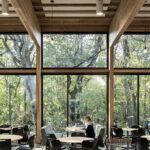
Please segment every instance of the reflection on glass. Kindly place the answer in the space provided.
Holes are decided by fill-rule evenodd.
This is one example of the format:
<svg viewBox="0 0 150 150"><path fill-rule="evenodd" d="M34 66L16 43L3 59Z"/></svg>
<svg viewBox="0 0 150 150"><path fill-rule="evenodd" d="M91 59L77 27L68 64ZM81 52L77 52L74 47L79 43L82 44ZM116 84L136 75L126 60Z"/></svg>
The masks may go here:
<svg viewBox="0 0 150 150"><path fill-rule="evenodd" d="M115 122L118 126L125 127L130 127L137 124L137 76L128 75L124 76L123 75L121 76L117 75L119 76L115 76L114 82L115 80L114 93L114 102Z"/></svg>
<svg viewBox="0 0 150 150"><path fill-rule="evenodd" d="M85 67L83 68L92 67L107 67L107 49L106 42L107 44L106 38L107 40L106 34L44 34L43 39L43 63L44 67L51 67L55 68L64 67L71 67L78 68Z"/></svg>
<svg viewBox="0 0 150 150"><path fill-rule="evenodd" d="M29 125L32 130L35 130L35 110L36 112L35 103L35 98L36 100L35 93L35 76L17 75L1 75L0 78L0 103L0 114L1 125L5 124L9 124L13 126L21 126L27 124Z"/></svg>

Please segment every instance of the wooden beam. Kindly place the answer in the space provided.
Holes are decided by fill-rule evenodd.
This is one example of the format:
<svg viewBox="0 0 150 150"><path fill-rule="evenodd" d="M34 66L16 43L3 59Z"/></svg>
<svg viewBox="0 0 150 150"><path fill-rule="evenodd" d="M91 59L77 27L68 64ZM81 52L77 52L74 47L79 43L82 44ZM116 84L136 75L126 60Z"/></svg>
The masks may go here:
<svg viewBox="0 0 150 150"><path fill-rule="evenodd" d="M36 70L36 142L39 143L41 142L41 102L42 96L41 92L42 94L41 84L42 80L41 82L42 78L41 80L42 76L41 75L41 49L40 46L37 50L36 61L36 67L37 65Z"/></svg>
<svg viewBox="0 0 150 150"><path fill-rule="evenodd" d="M39 23L37 17L34 12L31 0L10 0L11 3L20 19L33 40L37 47L41 47L41 31Z"/></svg>
<svg viewBox="0 0 150 150"><path fill-rule="evenodd" d="M109 49L109 80L108 95L108 138L110 142L111 138L111 128L114 122L114 64L113 66L114 62L114 52L113 54L114 49L115 48L111 47Z"/></svg>
<svg viewBox="0 0 150 150"><path fill-rule="evenodd" d="M136 15L144 3L146 1L142 0L121 0L119 7L110 25L109 32L109 46L112 47L113 47L121 36L126 30L127 28L133 20Z"/></svg>

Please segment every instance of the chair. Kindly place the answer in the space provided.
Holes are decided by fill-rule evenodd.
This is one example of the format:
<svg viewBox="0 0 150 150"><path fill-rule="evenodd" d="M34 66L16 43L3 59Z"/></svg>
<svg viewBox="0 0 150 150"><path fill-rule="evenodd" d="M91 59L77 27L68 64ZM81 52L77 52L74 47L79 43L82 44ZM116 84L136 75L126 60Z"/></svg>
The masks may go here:
<svg viewBox="0 0 150 150"><path fill-rule="evenodd" d="M85 137L85 134L82 132L72 132L71 135L73 137Z"/></svg>
<svg viewBox="0 0 150 150"><path fill-rule="evenodd" d="M130 128L137 128L139 129L135 131L131 131L131 135L132 139L131 144L134 145L137 143L138 138L140 138L140 136L145 135L145 129L138 126L139 125L135 125Z"/></svg>
<svg viewBox="0 0 150 150"><path fill-rule="evenodd" d="M47 143L46 144L46 150L62 150L67 148L62 146L60 141L55 139L48 139Z"/></svg>
<svg viewBox="0 0 150 150"><path fill-rule="evenodd" d="M41 140L41 144L44 146L46 146L46 143L49 137L51 138L52 135L50 135L54 133L52 131L50 127L51 126L45 126L41 128L41 135L42 139Z"/></svg>
<svg viewBox="0 0 150 150"><path fill-rule="evenodd" d="M120 142L121 144L122 142L121 141L123 136L123 132L122 128L119 128L115 126L114 128L114 125L111 129L111 133L112 141L114 139L118 139L116 140L120 139L119 140L118 146Z"/></svg>
<svg viewBox="0 0 150 150"><path fill-rule="evenodd" d="M72 132L71 135L73 137L85 137L85 134L82 132ZM81 149L81 144L79 143L75 143L77 144L72 144L70 147L71 150L78 149L78 150Z"/></svg>
<svg viewBox="0 0 150 150"><path fill-rule="evenodd" d="M0 128L0 134L6 133L11 134L11 129L11 125L9 125L5 124L7 125L2 125L0 126L1 130ZM9 130L3 130L3 128L10 128Z"/></svg>
<svg viewBox="0 0 150 150"><path fill-rule="evenodd" d="M0 140L0 150L11 150L11 140L10 139L6 139L4 140Z"/></svg>
<svg viewBox="0 0 150 150"><path fill-rule="evenodd" d="M102 126L100 124L96 124L95 129L95 137L98 137L99 134Z"/></svg>
<svg viewBox="0 0 150 150"><path fill-rule="evenodd" d="M148 150L149 144L148 140L144 138L140 138L137 140L136 149L137 150Z"/></svg>
<svg viewBox="0 0 150 150"><path fill-rule="evenodd" d="M83 141L82 144L82 150L93 150L94 148L94 141Z"/></svg>
<svg viewBox="0 0 150 150"><path fill-rule="evenodd" d="M21 144L21 145L18 150L32 150L34 147L34 142L35 136L33 135L31 135L28 139L27 143Z"/></svg>
<svg viewBox="0 0 150 150"><path fill-rule="evenodd" d="M23 137L22 139L18 141L19 144L24 143L26 143L28 140L29 132L24 129L24 127L19 127L21 128L13 128L12 133L13 131L13 134L19 135Z"/></svg>

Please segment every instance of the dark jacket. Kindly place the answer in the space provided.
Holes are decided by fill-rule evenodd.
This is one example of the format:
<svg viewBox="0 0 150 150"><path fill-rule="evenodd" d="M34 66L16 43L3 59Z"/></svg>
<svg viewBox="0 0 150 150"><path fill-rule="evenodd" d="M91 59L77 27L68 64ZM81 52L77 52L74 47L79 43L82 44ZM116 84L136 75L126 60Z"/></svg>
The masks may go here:
<svg viewBox="0 0 150 150"><path fill-rule="evenodd" d="M92 124L89 124L85 130L86 130L86 137L93 138L95 138L95 134L94 129Z"/></svg>

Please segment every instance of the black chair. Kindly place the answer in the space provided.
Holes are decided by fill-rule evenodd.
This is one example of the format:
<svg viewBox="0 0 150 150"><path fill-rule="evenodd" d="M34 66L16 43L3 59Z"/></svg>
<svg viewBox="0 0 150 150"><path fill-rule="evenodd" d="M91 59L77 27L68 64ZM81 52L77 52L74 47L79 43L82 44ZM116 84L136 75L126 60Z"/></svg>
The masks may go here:
<svg viewBox="0 0 150 150"><path fill-rule="evenodd" d="M5 124L7 125L2 125L0 126L1 130L0 128L0 134L6 133L11 134L11 125ZM3 128L8 128L8 130L3 130Z"/></svg>
<svg viewBox="0 0 150 150"><path fill-rule="evenodd" d="M46 145L46 150L62 150L67 148L62 146L60 141L55 139L48 139Z"/></svg>
<svg viewBox="0 0 150 150"><path fill-rule="evenodd" d="M41 137L41 143L43 147L46 146L46 145L48 138L52 138L52 136L54 136L52 129L51 130L50 126L45 126L41 128L41 135L42 139ZM56 138L56 137L55 136L55 138Z"/></svg>
<svg viewBox="0 0 150 150"><path fill-rule="evenodd" d="M83 141L82 144L82 150L93 150L94 148L94 141Z"/></svg>
<svg viewBox="0 0 150 150"><path fill-rule="evenodd" d="M71 135L73 137L85 137L85 133L81 132L72 132Z"/></svg>
<svg viewBox="0 0 150 150"><path fill-rule="evenodd" d="M131 137L132 139L131 144L134 145L137 143L138 138L140 138L140 136L145 135L145 129L143 128L140 127L142 126L135 125L130 128L138 128L138 130L132 131L131 132Z"/></svg>
<svg viewBox="0 0 150 150"><path fill-rule="evenodd" d="M34 141L35 137L36 136L33 135L29 136L27 143L21 144L18 150L32 150L34 147Z"/></svg>
<svg viewBox="0 0 150 150"><path fill-rule="evenodd" d="M148 150L149 148L149 143L147 139L143 138L138 138L136 145L136 150Z"/></svg>
<svg viewBox="0 0 150 150"><path fill-rule="evenodd" d="M122 138L123 136L123 132L122 128L114 127L112 127L111 130L111 135L113 141L113 139L117 139L118 140L119 138L119 143L117 144L121 143Z"/></svg>
<svg viewBox="0 0 150 150"><path fill-rule="evenodd" d="M6 139L4 140L0 140L0 150L11 150L11 140L10 139Z"/></svg>
<svg viewBox="0 0 150 150"><path fill-rule="evenodd" d="M82 132L72 132L71 135L73 137L85 137L85 134ZM78 150L82 148L80 147L82 147L80 143L75 143L77 144L72 144L70 147L71 150L78 149Z"/></svg>

